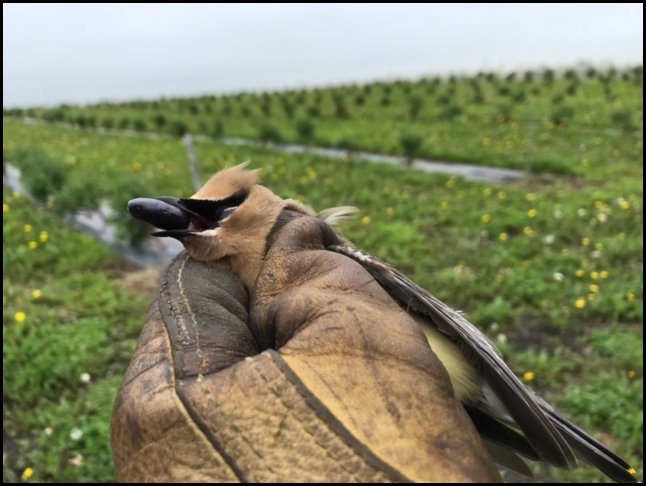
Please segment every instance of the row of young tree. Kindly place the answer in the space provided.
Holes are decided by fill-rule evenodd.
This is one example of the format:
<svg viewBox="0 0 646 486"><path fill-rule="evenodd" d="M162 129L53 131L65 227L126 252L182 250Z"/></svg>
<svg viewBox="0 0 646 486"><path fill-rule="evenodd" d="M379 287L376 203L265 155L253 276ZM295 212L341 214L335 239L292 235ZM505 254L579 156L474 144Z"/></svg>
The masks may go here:
<svg viewBox="0 0 646 486"><path fill-rule="evenodd" d="M229 95L98 104L81 108L65 105L49 109L4 109L4 115L40 118L47 122L68 122L83 128L94 128L164 132L178 137L189 131L215 137L229 135L226 125L232 119L254 125L257 139L279 142L284 138L282 130L293 130L302 144L316 142L316 124L327 119L349 121L369 115L401 121L449 122L459 118L486 122L478 112L478 105L485 106L498 123L507 123L528 116L522 108L530 99L537 99L551 107L544 112L541 121L550 121L559 127L571 123L576 115L575 103L568 103L581 91L590 87L592 81L598 82L606 101L613 102L627 85L642 87L643 78L642 65L622 70L611 68L603 70L592 67L580 70L568 69L560 72L550 69L502 75L494 72L482 72L470 77L457 76L424 78L414 81L402 80L327 88L291 90L282 92L244 93ZM619 107L612 110L606 123L620 129L633 130L638 128L630 109ZM269 121L281 119L281 127Z"/></svg>

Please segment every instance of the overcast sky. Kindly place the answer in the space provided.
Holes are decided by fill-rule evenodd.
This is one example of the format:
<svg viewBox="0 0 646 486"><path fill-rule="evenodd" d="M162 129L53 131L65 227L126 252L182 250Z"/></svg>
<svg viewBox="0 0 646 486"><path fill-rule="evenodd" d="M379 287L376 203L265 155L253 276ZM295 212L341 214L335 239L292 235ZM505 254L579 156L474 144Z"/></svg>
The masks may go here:
<svg viewBox="0 0 646 486"><path fill-rule="evenodd" d="M386 78L494 70L509 70L545 66L568 66L582 61L620 66L643 63L643 4L477 5L320 5L239 5L165 4L40 5L3 4L3 106L8 107L73 102L77 103L144 98L321 85Z"/></svg>

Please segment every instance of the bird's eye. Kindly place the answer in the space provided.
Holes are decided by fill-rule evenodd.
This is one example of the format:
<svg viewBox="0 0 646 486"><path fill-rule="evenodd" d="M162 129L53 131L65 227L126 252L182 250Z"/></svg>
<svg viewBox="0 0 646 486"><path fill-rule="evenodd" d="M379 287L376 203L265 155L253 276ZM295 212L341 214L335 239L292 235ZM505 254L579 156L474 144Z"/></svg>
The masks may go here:
<svg viewBox="0 0 646 486"><path fill-rule="evenodd" d="M220 221L224 220L225 219L231 215L238 207L239 206L235 206L233 207L229 207L224 209L221 214Z"/></svg>

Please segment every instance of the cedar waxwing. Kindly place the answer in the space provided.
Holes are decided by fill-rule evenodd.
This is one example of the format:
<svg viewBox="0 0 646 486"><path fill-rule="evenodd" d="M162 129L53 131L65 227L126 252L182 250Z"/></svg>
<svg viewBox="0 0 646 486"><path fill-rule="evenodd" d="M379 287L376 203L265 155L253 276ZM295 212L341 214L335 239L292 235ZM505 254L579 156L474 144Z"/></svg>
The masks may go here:
<svg viewBox="0 0 646 486"><path fill-rule="evenodd" d="M526 474L530 471L516 454L563 468L573 468L579 459L594 466L615 481L636 482L635 470L618 456L560 414L523 384L503 361L500 353L485 335L458 313L434 297L391 266L364 252L354 248L330 227L354 208L336 208L317 214L310 208L292 200L283 200L265 187L257 184L257 171L245 169L243 164L218 172L190 199L161 198L132 200L128 207L130 214L163 229L153 235L174 237L182 242L190 256L199 261L213 263L237 274L252 297L262 272L264 281L281 281L280 256L271 270L263 269L278 232L289 227L291 232L309 231L323 243L324 251L336 253L335 265L351 260L359 264L421 327L433 351L448 373L454 392L479 432L495 462ZM251 322L250 327L258 334L261 347L278 349L282 337L266 333L260 325ZM302 280L279 284L272 297L299 285ZM327 272L309 262L302 262L309 280L315 272ZM281 239L282 252L291 251ZM310 225L296 223L306 218ZM321 309L309 309L308 312L325 312ZM307 245L306 237L299 245Z"/></svg>

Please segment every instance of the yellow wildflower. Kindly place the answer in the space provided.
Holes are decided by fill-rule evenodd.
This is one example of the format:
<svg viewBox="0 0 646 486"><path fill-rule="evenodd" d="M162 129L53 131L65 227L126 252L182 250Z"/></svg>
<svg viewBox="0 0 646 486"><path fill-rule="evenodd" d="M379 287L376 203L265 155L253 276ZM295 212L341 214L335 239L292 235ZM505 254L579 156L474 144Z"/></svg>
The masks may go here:
<svg viewBox="0 0 646 486"><path fill-rule="evenodd" d="M599 278L599 272L595 271L591 271L593 272L590 272L590 278L593 280L598 280Z"/></svg>
<svg viewBox="0 0 646 486"><path fill-rule="evenodd" d="M443 201L441 204L441 209L445 210L448 209L449 204L448 201Z"/></svg>
<svg viewBox="0 0 646 486"><path fill-rule="evenodd" d="M583 278L585 275L585 271L582 269L578 269L575 273L576 277L581 278Z"/></svg>
<svg viewBox="0 0 646 486"><path fill-rule="evenodd" d="M627 373L627 377L630 379L634 379L636 377L636 373L635 370L629 370Z"/></svg>
<svg viewBox="0 0 646 486"><path fill-rule="evenodd" d="M23 311L15 313L15 321L19 323L20 323L24 322L26 318L26 315Z"/></svg>
<svg viewBox="0 0 646 486"><path fill-rule="evenodd" d="M530 201L534 201L536 199L536 195L535 194L530 192L526 194L526 200L532 202Z"/></svg>
<svg viewBox="0 0 646 486"><path fill-rule="evenodd" d="M505 232L503 232L499 234L499 240L502 241L507 241L508 239L508 234Z"/></svg>
<svg viewBox="0 0 646 486"><path fill-rule="evenodd" d="M498 192L497 196L499 200L503 200L506 199L507 195L505 191L502 191Z"/></svg>
<svg viewBox="0 0 646 486"><path fill-rule="evenodd" d="M3 203L3 214L4 214L8 213L9 209L9 205L7 203Z"/></svg>
<svg viewBox="0 0 646 486"><path fill-rule="evenodd" d="M484 214L481 216L481 220L484 224L488 224L491 220L491 216L488 214Z"/></svg>
<svg viewBox="0 0 646 486"><path fill-rule="evenodd" d="M587 237L584 237L582 240L582 246L588 247L591 243L591 238Z"/></svg>
<svg viewBox="0 0 646 486"><path fill-rule="evenodd" d="M524 381L529 382L533 381L535 378L535 373L532 371L526 371L523 375L523 377Z"/></svg>
<svg viewBox="0 0 646 486"><path fill-rule="evenodd" d="M39 240L44 243L48 241L48 232L46 231L41 231L39 236Z"/></svg>
<svg viewBox="0 0 646 486"><path fill-rule="evenodd" d="M531 218L535 218L537 216L538 212L537 210L532 208L527 213L528 217Z"/></svg>
<svg viewBox="0 0 646 486"><path fill-rule="evenodd" d="M32 250L36 249L38 247L38 243L37 242L32 240L33 241L29 241L28 244L29 249Z"/></svg>
<svg viewBox="0 0 646 486"><path fill-rule="evenodd" d="M627 297L627 301L632 303L633 302L635 301L636 297L634 293L632 292L628 292Z"/></svg>
<svg viewBox="0 0 646 486"><path fill-rule="evenodd" d="M364 216L363 216L361 220L362 224L367 225L371 223L371 219L370 216L366 216L368 215Z"/></svg>
<svg viewBox="0 0 646 486"><path fill-rule="evenodd" d="M609 276L609 272L604 270L600 272L600 277L603 279L607 279Z"/></svg>
<svg viewBox="0 0 646 486"><path fill-rule="evenodd" d="M31 224L25 224L23 227L23 231L26 233L30 233L31 232L33 228Z"/></svg>
<svg viewBox="0 0 646 486"><path fill-rule="evenodd" d="M523 234L528 237L534 237L536 234L534 230L531 227L527 226L523 228Z"/></svg>
<svg viewBox="0 0 646 486"><path fill-rule="evenodd" d="M594 293L598 293L599 289L599 286L596 284L591 284L589 287L589 292Z"/></svg>
<svg viewBox="0 0 646 486"><path fill-rule="evenodd" d="M393 216L395 213L395 209L391 207L389 207L386 209L386 213L390 216Z"/></svg>
<svg viewBox="0 0 646 486"><path fill-rule="evenodd" d="M575 301L575 307L578 309L584 309L586 305L586 300L582 298L580 298Z"/></svg>
<svg viewBox="0 0 646 486"><path fill-rule="evenodd" d="M41 298L42 296L42 292L40 289L36 289L32 291L32 299L36 300Z"/></svg>
<svg viewBox="0 0 646 486"><path fill-rule="evenodd" d="M29 467L27 467L23 472L21 476L22 480L25 481L29 480L33 475L33 469Z"/></svg>

